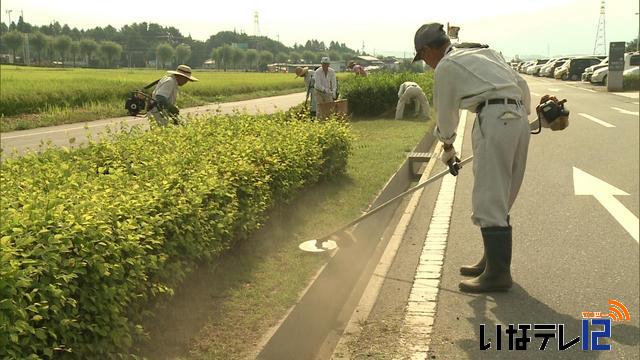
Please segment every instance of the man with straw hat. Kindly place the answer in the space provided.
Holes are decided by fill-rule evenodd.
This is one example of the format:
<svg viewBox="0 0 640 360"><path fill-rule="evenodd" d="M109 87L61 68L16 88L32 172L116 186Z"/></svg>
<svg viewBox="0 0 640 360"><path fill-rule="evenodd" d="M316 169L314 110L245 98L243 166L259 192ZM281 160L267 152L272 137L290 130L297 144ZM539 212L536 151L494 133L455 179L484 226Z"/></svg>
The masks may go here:
<svg viewBox="0 0 640 360"><path fill-rule="evenodd" d="M190 66L184 65L179 65L175 71L168 71L164 77L160 79L152 94L152 104L149 112L160 126L167 126L170 116L175 122L175 118L179 113L179 108L175 105L178 92L178 87L182 86L190 81L199 81L192 74Z"/></svg>
<svg viewBox="0 0 640 360"><path fill-rule="evenodd" d="M295 71L296 73L296 78L303 77L306 91L305 106L310 96L311 99L311 108L310 113L313 118L316 114L316 102L314 94L313 96L314 82L314 71L309 71L308 67L297 67Z"/></svg>
<svg viewBox="0 0 640 360"><path fill-rule="evenodd" d="M314 76L315 81L314 86L316 100L318 104L322 104L331 102L337 98L337 83L335 71L329 67L330 63L329 57L324 56L321 60L321 67L316 70Z"/></svg>

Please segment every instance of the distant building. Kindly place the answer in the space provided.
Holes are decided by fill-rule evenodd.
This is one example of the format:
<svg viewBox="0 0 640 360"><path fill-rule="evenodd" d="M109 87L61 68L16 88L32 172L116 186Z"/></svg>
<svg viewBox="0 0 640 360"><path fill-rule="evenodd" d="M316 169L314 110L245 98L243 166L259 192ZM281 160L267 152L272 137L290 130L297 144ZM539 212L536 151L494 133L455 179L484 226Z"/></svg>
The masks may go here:
<svg viewBox="0 0 640 360"><path fill-rule="evenodd" d="M377 66L384 67L384 62L381 60L375 57L371 56L366 56L362 55L364 56L357 56L354 58L352 60L361 65L365 67L372 66Z"/></svg>

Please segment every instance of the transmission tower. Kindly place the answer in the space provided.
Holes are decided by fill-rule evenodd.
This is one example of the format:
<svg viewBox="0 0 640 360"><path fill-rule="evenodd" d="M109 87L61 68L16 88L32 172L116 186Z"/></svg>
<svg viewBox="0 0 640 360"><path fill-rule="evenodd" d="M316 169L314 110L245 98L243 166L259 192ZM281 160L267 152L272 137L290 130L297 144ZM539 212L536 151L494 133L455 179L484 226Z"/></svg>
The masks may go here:
<svg viewBox="0 0 640 360"><path fill-rule="evenodd" d="M606 42L605 17L605 0L602 0L600 7L600 14L598 23L596 36L594 45L593 54L596 55L600 54L605 55L607 54Z"/></svg>
<svg viewBox="0 0 640 360"><path fill-rule="evenodd" d="M255 11L254 14L254 32L255 36L260 36L259 20L259 16L258 11Z"/></svg>

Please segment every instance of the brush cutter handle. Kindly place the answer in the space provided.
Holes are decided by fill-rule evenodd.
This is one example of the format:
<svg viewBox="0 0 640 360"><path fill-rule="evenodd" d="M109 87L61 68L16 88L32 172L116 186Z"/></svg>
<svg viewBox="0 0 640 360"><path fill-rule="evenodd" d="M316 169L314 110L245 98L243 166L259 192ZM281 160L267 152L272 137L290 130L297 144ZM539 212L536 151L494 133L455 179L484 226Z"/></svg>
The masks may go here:
<svg viewBox="0 0 640 360"><path fill-rule="evenodd" d="M426 186L435 182L446 175L450 173L450 168L439 173L398 195L378 206L370 210L356 219L345 225L341 228L325 236L318 239L322 241L331 237L334 233L346 230L348 229L357 223L378 212L394 202ZM472 155L463 160L455 163L457 170L459 170L463 165L472 161L473 157Z"/></svg>

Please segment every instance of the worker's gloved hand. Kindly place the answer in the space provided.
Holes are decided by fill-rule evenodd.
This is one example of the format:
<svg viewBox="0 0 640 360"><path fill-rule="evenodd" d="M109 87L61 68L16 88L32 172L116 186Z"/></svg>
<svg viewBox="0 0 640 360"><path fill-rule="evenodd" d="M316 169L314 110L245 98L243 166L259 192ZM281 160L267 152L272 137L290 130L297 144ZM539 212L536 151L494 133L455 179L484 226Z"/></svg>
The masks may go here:
<svg viewBox="0 0 640 360"><path fill-rule="evenodd" d="M457 155L454 147L453 144L449 145L445 144L445 146L443 146L443 151L441 154L440 159L444 164L448 166L450 161L455 160Z"/></svg>

